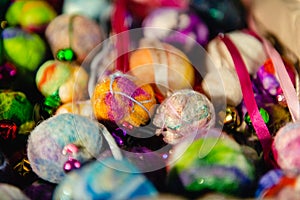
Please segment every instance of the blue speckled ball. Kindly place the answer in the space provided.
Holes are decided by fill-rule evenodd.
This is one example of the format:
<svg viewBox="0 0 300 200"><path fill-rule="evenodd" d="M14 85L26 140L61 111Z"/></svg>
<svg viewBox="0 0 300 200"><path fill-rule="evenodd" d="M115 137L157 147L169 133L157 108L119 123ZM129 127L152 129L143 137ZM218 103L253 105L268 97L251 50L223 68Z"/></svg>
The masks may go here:
<svg viewBox="0 0 300 200"><path fill-rule="evenodd" d="M65 155L62 153L65 146L69 144L75 144L79 149L78 153L72 155L72 157L82 163L82 164L100 155L102 148L103 139L100 130L95 122L84 116L67 113L54 116L40 123L31 133L28 140L27 154L33 170L39 177L53 183L59 183L65 175L63 168L64 163L67 161L70 154Z"/></svg>
<svg viewBox="0 0 300 200"><path fill-rule="evenodd" d="M64 199L142 199L156 196L157 192L152 183L145 178L134 165L126 160L116 160L112 158L107 158L101 161L95 161L88 164L78 170L70 172L60 183L56 189L53 196L53 200ZM131 173L127 171L135 171L135 173Z"/></svg>

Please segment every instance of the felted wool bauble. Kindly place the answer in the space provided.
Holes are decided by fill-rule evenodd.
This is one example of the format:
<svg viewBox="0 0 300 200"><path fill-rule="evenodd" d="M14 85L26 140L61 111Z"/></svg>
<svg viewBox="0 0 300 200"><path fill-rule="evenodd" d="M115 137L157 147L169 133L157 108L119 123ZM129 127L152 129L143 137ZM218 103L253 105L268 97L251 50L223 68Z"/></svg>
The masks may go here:
<svg viewBox="0 0 300 200"><path fill-rule="evenodd" d="M100 81L96 86L93 94L91 99L94 113L95 117L99 120L110 121L120 124L128 123L129 124L137 127L141 125L145 125L149 120L151 116L151 110L156 102L153 89L149 84L139 84L133 77L116 72L108 77Z"/></svg>
<svg viewBox="0 0 300 200"><path fill-rule="evenodd" d="M37 68L42 62L45 57L46 51L46 45L40 36L34 33L30 33L26 32L19 28L10 27L5 29L2 33L4 49L5 54L8 60L15 64L19 68L25 70L33 71L37 69Z"/></svg>
<svg viewBox="0 0 300 200"><path fill-rule="evenodd" d="M1 199L6 200L10 200L10 199L14 200L15 199L30 200L20 189L13 185L2 183L0 183L0 189Z"/></svg>
<svg viewBox="0 0 300 200"><path fill-rule="evenodd" d="M279 129L275 136L273 144L274 156L278 164L283 170L288 171L296 172L296 173L300 172L300 160L298 156L299 152L300 138L299 132L300 128L300 122L292 122L294 123L289 123Z"/></svg>
<svg viewBox="0 0 300 200"><path fill-rule="evenodd" d="M56 11L54 9L47 1L40 0L30 1L23 0L19 1L16 1L12 3L8 10L6 14L6 19L11 26L15 26L19 24L21 25L22 29L30 31L35 32L41 33L44 32L46 27L50 21L54 19L57 15Z"/></svg>
<svg viewBox="0 0 300 200"><path fill-rule="evenodd" d="M42 65L38 70L36 74L36 84L39 91L46 97L50 96L57 92L60 99L62 103L72 102L75 95L78 100L83 97L87 90L88 79L88 75L86 71L81 67L75 64L65 62L61 62L56 60L49 60L42 64Z"/></svg>
<svg viewBox="0 0 300 200"><path fill-rule="evenodd" d="M186 55L180 50L169 44L161 42L157 40L152 40L144 38L141 41L139 48L134 51L130 54L130 71L129 73L141 80L145 84L153 84L157 87L157 91L161 93L165 97L167 94L167 92L187 88L192 88L195 82L195 78L194 69Z"/></svg>
<svg viewBox="0 0 300 200"><path fill-rule="evenodd" d="M153 185L139 171L133 164L126 160L116 160L112 158L105 158L107 159L92 162L84 166L80 169L69 173L59 184L55 190L53 200L64 199L133 199L153 198L157 196L157 192Z"/></svg>
<svg viewBox="0 0 300 200"><path fill-rule="evenodd" d="M4 119L9 120L11 120L19 126L20 125L32 120L33 118L33 107L30 101L29 101L24 93L17 91L4 90L0 90L0 120Z"/></svg>
<svg viewBox="0 0 300 200"><path fill-rule="evenodd" d="M227 48L223 42L220 38L216 37L216 38L210 41L207 48L209 58L217 69L211 68L207 64L207 73L203 80L202 86L205 93L209 96L213 98L217 98L224 95L229 105L233 106L237 106L241 102L242 98L242 93L238 77L236 73L234 64L231 56ZM234 31L227 34L237 48L245 64L248 71L249 75L253 75L258 71L259 67L263 65L266 59L266 54L263 47L262 43L254 37L249 34L245 33L241 31ZM219 84L222 84L225 90L225 94L222 89L217 88ZM214 88L214 91L209 91L208 86L210 86L210 88ZM215 87L211 87L211 85L216 85Z"/></svg>
<svg viewBox="0 0 300 200"><path fill-rule="evenodd" d="M169 162L173 164L170 166L169 177L168 181L172 189L174 182L176 176L180 181L183 187L183 191L198 193L204 192L208 190L227 194L244 196L251 195L251 187L253 190L255 168L247 159L243 153L239 144L233 139L225 134L219 131L221 130L211 129L207 137L198 138L187 146L185 143L178 143L172 150Z"/></svg>
<svg viewBox="0 0 300 200"><path fill-rule="evenodd" d="M71 156L82 164L100 155L102 148L103 139L101 130L95 122L83 116L74 114L67 113L65 114L56 115L40 123L30 134L27 146L27 154L32 170L41 178L50 182L55 183L60 182L66 173L63 167L70 155L66 155L63 151L66 146L71 144L76 146L78 148L78 152L74 152Z"/></svg>
<svg viewBox="0 0 300 200"><path fill-rule="evenodd" d="M143 21L142 27L144 28L143 34L146 38L150 38L159 39L166 42L171 43L182 45L187 48L191 48L194 44L190 44L191 40L188 40L188 37L193 39L201 45L206 45L208 41L209 31L205 23L195 14L186 10L176 8L168 7L164 7L156 9L149 14Z"/></svg>
<svg viewBox="0 0 300 200"><path fill-rule="evenodd" d="M68 48L72 49L76 56L76 61L81 64L86 57L97 45L101 43L104 38L104 34L101 27L93 20L83 15L77 14L62 14L53 19L47 27L45 34L47 40L49 44L52 51L54 57L56 57L58 51Z"/></svg>
<svg viewBox="0 0 300 200"><path fill-rule="evenodd" d="M186 89L184 90L178 90L168 97L161 103L157 109L153 120L153 124L157 127L156 134L158 135L162 134L166 143L175 144L179 142L185 138L191 135L196 135L202 132L200 130L205 130L215 125L215 113L213 105L208 98L204 95L200 93L193 90Z"/></svg>

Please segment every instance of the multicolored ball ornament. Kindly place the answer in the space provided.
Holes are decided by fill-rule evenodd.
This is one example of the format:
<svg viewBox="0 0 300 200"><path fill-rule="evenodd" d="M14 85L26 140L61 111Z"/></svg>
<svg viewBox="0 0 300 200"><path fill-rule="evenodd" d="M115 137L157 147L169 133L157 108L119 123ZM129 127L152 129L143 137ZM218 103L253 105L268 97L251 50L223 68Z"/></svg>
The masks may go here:
<svg viewBox="0 0 300 200"><path fill-rule="evenodd" d="M46 51L46 45L43 39L38 35L34 33L29 33L19 28L11 27L4 29L2 33L4 50L6 58L14 64L20 69L32 71L36 70L42 62L45 57Z"/></svg>
<svg viewBox="0 0 300 200"><path fill-rule="evenodd" d="M149 120L152 115L151 110L156 103L156 101L152 87L148 84L141 84L131 76L117 72L99 82L95 87L93 95L91 99L94 113L95 117L99 120L110 121L127 126L126 124L137 127L146 124Z"/></svg>
<svg viewBox="0 0 300 200"><path fill-rule="evenodd" d="M172 92L176 90L188 88L192 88L195 82L195 78L194 69L189 60L187 56L180 50L169 44L165 43L155 40L143 38L140 42L139 48L134 51L130 54L130 71L129 73L138 78L145 84L152 84L157 87L156 92L161 93L165 98L168 92Z"/></svg>
<svg viewBox="0 0 300 200"><path fill-rule="evenodd" d="M0 120L12 120L18 126L19 126L25 123L33 120L33 107L30 101L29 101L24 93L17 91L4 90L0 90Z"/></svg>
<svg viewBox="0 0 300 200"><path fill-rule="evenodd" d="M46 38L49 44L53 55L56 59L58 53L61 53L61 50L64 50L66 55L66 50L71 49L75 60L81 64L88 54L99 44L100 44L105 37L101 27L93 20L81 14L62 14L53 19L47 27L45 33ZM64 60L69 61L66 57L64 54L64 59Z"/></svg>
<svg viewBox="0 0 300 200"><path fill-rule="evenodd" d="M153 198L157 195L157 191L150 181L145 178L133 164L126 160L116 160L112 158L105 158L107 159L92 162L84 166L79 170L69 173L59 184L55 190L54 193L53 199L57 200L60 199L133 199ZM136 172L134 174L130 171Z"/></svg>
<svg viewBox="0 0 300 200"><path fill-rule="evenodd" d="M273 144L274 148L273 149L274 156L278 164L283 170L295 172L297 173L300 172L300 160L298 155L300 142L300 137L299 133L300 127L300 122L291 122L280 128L278 132L276 133Z"/></svg>
<svg viewBox="0 0 300 200"><path fill-rule="evenodd" d="M20 0L21 1L16 1L11 4L7 11L6 15L6 19L8 22L9 26L14 26L21 25L22 29L29 31L38 33L42 33L45 31L46 27L57 15L56 11L54 9L47 1L41 0L32 1Z"/></svg>
<svg viewBox="0 0 300 200"><path fill-rule="evenodd" d="M41 178L50 182L55 183L60 182L66 173L64 169L64 166L69 159L69 156L66 152L67 147L72 146L76 146L77 152L73 151L72 157L82 164L100 155L102 148L103 138L102 133L97 124L84 116L67 113L54 116L40 123L31 133L28 140L27 151L28 158L33 171Z"/></svg>
<svg viewBox="0 0 300 200"><path fill-rule="evenodd" d="M191 38L203 46L207 44L209 35L209 31L205 23L194 13L187 10L169 7L164 7L156 9L149 14L143 21L144 35L147 38L151 38L158 39L165 42L170 43L179 44L184 46L189 50L194 44L189 44L190 40L188 40L188 37Z"/></svg>
<svg viewBox="0 0 300 200"><path fill-rule="evenodd" d="M163 138L166 143L175 144L188 137L194 135L203 134L202 131L214 126L215 122L215 113L213 104L210 101L205 95L190 89L186 89L184 90L178 90L168 97L161 103L157 109L153 120L153 124L157 127L156 134L159 135L163 134Z"/></svg>
<svg viewBox="0 0 300 200"><path fill-rule="evenodd" d="M255 176L255 169L243 153L239 144L225 133L221 133L220 130L212 129L207 137L200 138L195 140L187 147L185 143L180 143L174 147L170 159L171 166L168 181L171 186L175 177L178 177L184 188L184 191L200 193L206 191L212 191L234 195L247 196L251 195L251 188L253 188Z"/></svg>
<svg viewBox="0 0 300 200"><path fill-rule="evenodd" d="M86 71L80 66L69 63L62 62L55 60L49 60L44 63L40 67L37 72L36 77L36 82L38 90L46 97L48 97L56 93L57 93L61 103L65 103L72 102L72 101L76 95L76 100L79 100L86 95L88 80L88 75Z"/></svg>
<svg viewBox="0 0 300 200"><path fill-rule="evenodd" d="M270 171L260 178L258 186L256 193L256 197L259 199L299 199L300 197L300 192L299 188L300 180L298 175L296 174L292 174L283 172L282 170L276 169L277 170L272 170Z"/></svg>

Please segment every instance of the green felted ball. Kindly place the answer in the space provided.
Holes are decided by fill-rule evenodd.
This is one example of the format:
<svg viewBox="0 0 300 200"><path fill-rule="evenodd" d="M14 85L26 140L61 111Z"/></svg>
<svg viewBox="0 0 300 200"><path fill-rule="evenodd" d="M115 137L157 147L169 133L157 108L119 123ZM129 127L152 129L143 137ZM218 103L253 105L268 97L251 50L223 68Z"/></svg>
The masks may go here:
<svg viewBox="0 0 300 200"><path fill-rule="evenodd" d="M28 122L32 120L33 116L33 107L32 105L24 93L16 91L12 91L0 90L0 120L5 119L11 120L15 122L18 125L25 124L23 123Z"/></svg>
<svg viewBox="0 0 300 200"><path fill-rule="evenodd" d="M28 33L19 28L10 27L3 30L2 34L3 40L3 44L5 55L8 60L15 64L18 68L27 70L32 71L36 70L43 60L45 56L46 52L46 45L39 35L32 33Z"/></svg>
<svg viewBox="0 0 300 200"><path fill-rule="evenodd" d="M52 20L57 16L57 14L53 7L45 1L38 0L34 1L26 1L22 0L20 1L16 1L9 7L7 12L6 15L6 21L7 19L9 25L13 26L20 25L23 29L28 30L35 32L40 31L44 31L48 23Z"/></svg>

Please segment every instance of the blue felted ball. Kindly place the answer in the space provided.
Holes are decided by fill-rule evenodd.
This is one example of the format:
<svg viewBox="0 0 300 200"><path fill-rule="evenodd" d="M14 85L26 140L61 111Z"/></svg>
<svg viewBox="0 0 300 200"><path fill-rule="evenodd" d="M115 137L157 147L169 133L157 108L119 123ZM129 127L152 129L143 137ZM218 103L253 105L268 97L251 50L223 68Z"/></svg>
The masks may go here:
<svg viewBox="0 0 300 200"><path fill-rule="evenodd" d="M99 128L95 122L84 116L67 113L65 114L56 115L39 124L31 133L28 140L27 153L33 171L41 178L53 183L58 183L65 176L64 165L68 160L70 155L71 156L82 164L94 158L99 156L102 149L103 138L101 133L105 130ZM65 147L70 144L72 144L78 147L78 152L73 154L64 154L63 151Z"/></svg>

